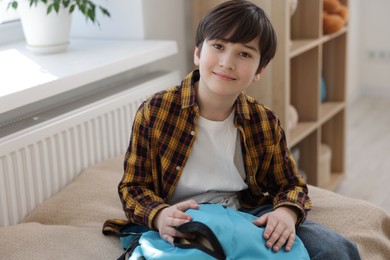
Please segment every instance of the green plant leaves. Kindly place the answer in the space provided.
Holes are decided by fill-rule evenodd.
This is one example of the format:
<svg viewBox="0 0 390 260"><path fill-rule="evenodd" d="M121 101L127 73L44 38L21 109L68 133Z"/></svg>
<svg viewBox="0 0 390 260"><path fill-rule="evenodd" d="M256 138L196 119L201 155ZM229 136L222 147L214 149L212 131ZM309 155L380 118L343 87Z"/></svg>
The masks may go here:
<svg viewBox="0 0 390 260"><path fill-rule="evenodd" d="M76 7L85 17L87 21L89 20L93 23L99 24L96 18L97 8L104 16L111 17L110 12L105 8L99 5L98 6L91 0L29 0L30 7L39 3L37 2L41 2L47 5L47 14L49 14L54 10L57 14L61 8L69 8L69 12L72 14ZM13 0L8 4L8 8L17 9L18 5L18 0Z"/></svg>

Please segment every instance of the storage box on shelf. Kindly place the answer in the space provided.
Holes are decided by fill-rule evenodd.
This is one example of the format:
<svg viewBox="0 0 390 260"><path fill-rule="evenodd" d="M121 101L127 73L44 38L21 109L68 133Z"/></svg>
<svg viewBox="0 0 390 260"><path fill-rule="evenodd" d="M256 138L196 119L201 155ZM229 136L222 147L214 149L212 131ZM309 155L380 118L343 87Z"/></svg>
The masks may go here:
<svg viewBox="0 0 390 260"><path fill-rule="evenodd" d="M263 8L269 16L275 28L278 39L278 48L276 56L265 72L263 81L249 89L248 93L269 106L274 110L285 128L289 147L298 147L300 152L299 168L306 173L308 183L330 189L335 189L344 175L345 145L345 110L346 88L346 54L348 29L346 26L337 32L330 35L324 35L322 27L323 5L323 0L299 0L295 13L291 15L290 0L252 0ZM331 149L332 155L330 166L331 172L330 177L320 176L321 170L320 160L321 156L320 149L322 143L326 144ZM195 23L211 7L221 2L221 0L193 0ZM298 114L299 121L290 129L286 127L291 124L288 114L291 110L290 106L294 107ZM348 0L342 0L343 4L348 5ZM322 81L326 88L321 90Z"/></svg>

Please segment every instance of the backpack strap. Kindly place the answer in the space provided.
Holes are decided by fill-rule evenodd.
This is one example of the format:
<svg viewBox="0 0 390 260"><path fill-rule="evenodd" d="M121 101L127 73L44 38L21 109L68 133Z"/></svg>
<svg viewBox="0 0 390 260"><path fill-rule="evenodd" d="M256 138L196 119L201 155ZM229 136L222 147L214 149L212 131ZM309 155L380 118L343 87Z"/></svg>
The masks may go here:
<svg viewBox="0 0 390 260"><path fill-rule="evenodd" d="M195 248L200 250L214 257L214 258L223 260L227 258L222 247L218 239L212 230L208 226L203 223L195 221L192 221L179 226L175 229L184 234L192 234L196 238L192 239L174 238L174 245L180 248L186 249Z"/></svg>
<svg viewBox="0 0 390 260"><path fill-rule="evenodd" d="M129 255L130 257L136 247L139 246L139 242L140 236L139 236L137 237L133 240L129 246L122 255L118 258L116 259L119 260L125 260L129 259Z"/></svg>

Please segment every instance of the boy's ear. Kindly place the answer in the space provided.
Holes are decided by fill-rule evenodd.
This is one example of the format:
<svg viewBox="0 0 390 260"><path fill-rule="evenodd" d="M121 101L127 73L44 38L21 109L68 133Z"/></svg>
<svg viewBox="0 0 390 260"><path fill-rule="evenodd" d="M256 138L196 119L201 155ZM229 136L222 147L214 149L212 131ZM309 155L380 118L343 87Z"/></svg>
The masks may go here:
<svg viewBox="0 0 390 260"><path fill-rule="evenodd" d="M259 80L260 80L261 75L263 72L265 68L266 67L264 67L260 69L255 75L253 79L253 82L255 82Z"/></svg>
<svg viewBox="0 0 390 260"><path fill-rule="evenodd" d="M197 47L195 47L194 54L194 64L197 66L199 66L199 61L200 57L199 48Z"/></svg>
<svg viewBox="0 0 390 260"><path fill-rule="evenodd" d="M256 74L253 79L253 82L258 82L256 81L260 80L260 74Z"/></svg>

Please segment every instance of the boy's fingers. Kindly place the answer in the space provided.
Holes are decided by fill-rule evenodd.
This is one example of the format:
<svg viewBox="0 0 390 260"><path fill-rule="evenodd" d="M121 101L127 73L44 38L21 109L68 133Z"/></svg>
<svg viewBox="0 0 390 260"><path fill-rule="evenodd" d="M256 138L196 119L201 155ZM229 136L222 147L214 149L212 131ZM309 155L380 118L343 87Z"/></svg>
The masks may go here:
<svg viewBox="0 0 390 260"><path fill-rule="evenodd" d="M276 235L274 239L276 239L274 243L273 250L276 252L281 249L283 245L287 242L291 234L287 229L283 229L285 230L282 230L275 232L277 236ZM280 232L279 233L279 234L276 233Z"/></svg>
<svg viewBox="0 0 390 260"><path fill-rule="evenodd" d="M176 208L180 210L181 211L185 211L191 208L194 209L198 209L199 207L199 205L197 204L195 200L189 200L176 204Z"/></svg>
<svg viewBox="0 0 390 260"><path fill-rule="evenodd" d="M162 232L161 237L168 242L173 245L174 245L174 238L177 237L191 239L192 239L195 237L191 234L184 234L180 232L174 228L170 227L168 227L164 229L164 232Z"/></svg>
<svg viewBox="0 0 390 260"><path fill-rule="evenodd" d="M172 227L176 227L188 222L191 221L191 216L185 214L182 216L180 215L179 217L175 217L171 218L169 222L168 221L168 225Z"/></svg>
<svg viewBox="0 0 390 260"><path fill-rule="evenodd" d="M177 209L178 210L173 211L170 216L173 219L191 219L191 216L187 214L182 211Z"/></svg>
<svg viewBox="0 0 390 260"><path fill-rule="evenodd" d="M275 233L276 225L277 223L273 220L268 219L266 223L265 229L263 235L264 238L268 240L269 239L273 237L274 237L278 236L276 232ZM272 242L272 246L276 240L274 239L275 241Z"/></svg>
<svg viewBox="0 0 390 260"><path fill-rule="evenodd" d="M293 243L294 245L296 235L293 233L291 233L287 242L286 247L285 246L286 251L290 251L292 249Z"/></svg>
<svg viewBox="0 0 390 260"><path fill-rule="evenodd" d="M164 234L162 237L162 238L172 245L174 244L174 238L171 236L167 234Z"/></svg>
<svg viewBox="0 0 390 260"><path fill-rule="evenodd" d="M258 218L252 222L257 226L264 226L267 222L267 214L265 215L261 216L263 217Z"/></svg>

